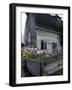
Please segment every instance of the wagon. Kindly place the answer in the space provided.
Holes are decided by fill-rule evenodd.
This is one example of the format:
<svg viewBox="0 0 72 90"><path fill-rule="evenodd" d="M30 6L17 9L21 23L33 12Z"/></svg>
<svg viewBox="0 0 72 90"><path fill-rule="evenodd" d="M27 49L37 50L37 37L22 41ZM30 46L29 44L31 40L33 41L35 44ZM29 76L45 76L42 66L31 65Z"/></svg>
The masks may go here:
<svg viewBox="0 0 72 90"><path fill-rule="evenodd" d="M58 57L52 57L54 58L50 57L49 60L40 60L28 59L22 58L21 62L22 66L26 66L28 70L31 74L35 76L39 76L50 75L63 68L63 64L62 55L61 58L60 56L58 60Z"/></svg>

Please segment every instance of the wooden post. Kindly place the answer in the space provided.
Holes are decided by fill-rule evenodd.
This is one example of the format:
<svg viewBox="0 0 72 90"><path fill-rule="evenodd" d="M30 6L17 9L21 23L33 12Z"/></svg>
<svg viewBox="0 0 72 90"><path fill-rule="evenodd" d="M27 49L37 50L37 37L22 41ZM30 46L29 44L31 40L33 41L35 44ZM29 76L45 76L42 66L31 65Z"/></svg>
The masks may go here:
<svg viewBox="0 0 72 90"><path fill-rule="evenodd" d="M44 75L43 74L43 62L41 60L40 65L40 76Z"/></svg>

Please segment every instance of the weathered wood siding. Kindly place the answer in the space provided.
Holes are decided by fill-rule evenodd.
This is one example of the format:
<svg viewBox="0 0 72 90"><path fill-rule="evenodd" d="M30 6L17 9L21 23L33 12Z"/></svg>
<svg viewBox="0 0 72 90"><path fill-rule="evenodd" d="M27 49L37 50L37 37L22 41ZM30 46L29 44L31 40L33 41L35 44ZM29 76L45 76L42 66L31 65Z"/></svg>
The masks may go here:
<svg viewBox="0 0 72 90"><path fill-rule="evenodd" d="M41 40L43 40L47 42L47 49L49 53L52 53L52 45L53 41L55 43L57 43L57 49L58 51L61 50L60 40L59 39L59 35L57 34L51 33L47 31L37 30L37 48L40 48L41 50Z"/></svg>
<svg viewBox="0 0 72 90"><path fill-rule="evenodd" d="M28 42L30 47L36 47L36 32L35 25L36 27L35 20L35 15L30 13L27 15L26 27L25 30L26 28L25 38L27 42Z"/></svg>

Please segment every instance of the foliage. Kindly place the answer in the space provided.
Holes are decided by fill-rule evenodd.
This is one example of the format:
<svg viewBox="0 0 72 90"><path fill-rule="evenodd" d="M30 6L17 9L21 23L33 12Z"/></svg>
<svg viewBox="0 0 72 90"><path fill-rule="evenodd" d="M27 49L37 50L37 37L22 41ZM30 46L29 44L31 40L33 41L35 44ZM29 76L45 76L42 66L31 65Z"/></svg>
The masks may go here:
<svg viewBox="0 0 72 90"><path fill-rule="evenodd" d="M21 52L21 56L25 58L37 60L47 60L51 57L54 57L54 55L50 54L48 56L44 54L39 54L32 52L28 50L29 51L23 51Z"/></svg>

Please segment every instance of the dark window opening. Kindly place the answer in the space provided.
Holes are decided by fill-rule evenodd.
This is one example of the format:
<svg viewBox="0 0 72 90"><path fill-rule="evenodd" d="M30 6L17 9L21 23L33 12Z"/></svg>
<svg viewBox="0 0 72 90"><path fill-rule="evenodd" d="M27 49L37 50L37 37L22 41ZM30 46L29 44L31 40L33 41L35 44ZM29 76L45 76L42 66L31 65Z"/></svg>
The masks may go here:
<svg viewBox="0 0 72 90"><path fill-rule="evenodd" d="M52 47L54 49L52 50L57 49L57 43L52 43Z"/></svg>
<svg viewBox="0 0 72 90"><path fill-rule="evenodd" d="M44 42L45 41L41 40L41 49L44 49Z"/></svg>
<svg viewBox="0 0 72 90"><path fill-rule="evenodd" d="M44 42L44 40L41 40L41 48L42 50L47 49L47 42Z"/></svg>

